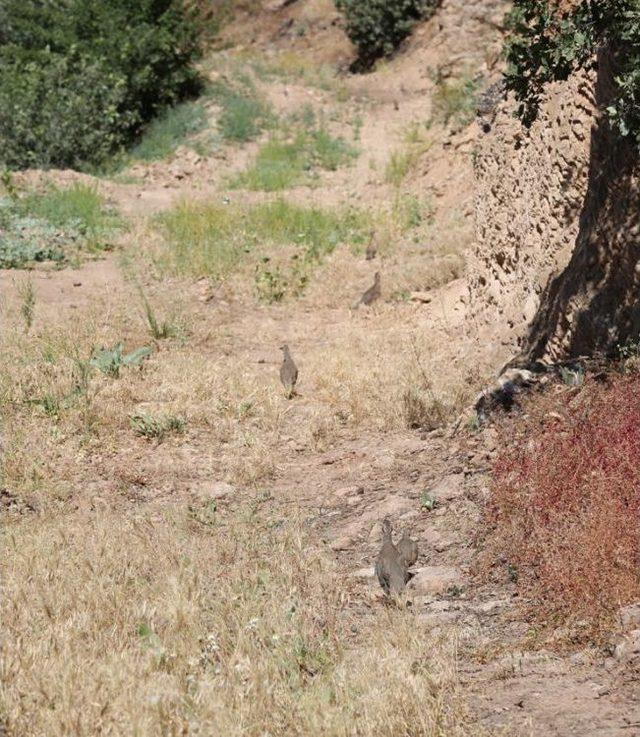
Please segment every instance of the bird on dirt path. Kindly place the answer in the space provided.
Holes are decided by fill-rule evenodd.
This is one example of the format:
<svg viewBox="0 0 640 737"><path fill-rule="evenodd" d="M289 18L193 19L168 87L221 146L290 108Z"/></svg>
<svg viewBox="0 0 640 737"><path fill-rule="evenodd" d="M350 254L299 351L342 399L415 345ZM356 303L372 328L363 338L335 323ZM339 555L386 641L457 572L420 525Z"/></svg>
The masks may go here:
<svg viewBox="0 0 640 737"><path fill-rule="evenodd" d="M411 539L405 530L403 536L396 546L399 554L407 567L414 565L418 557L418 547L417 542Z"/></svg>
<svg viewBox="0 0 640 737"><path fill-rule="evenodd" d="M287 398L290 399L295 395L295 387L298 376L298 369L292 358L288 345L285 344L280 347L283 352L283 361L280 370L280 379L286 393Z"/></svg>
<svg viewBox="0 0 640 737"><path fill-rule="evenodd" d="M368 244L366 248L365 255L366 260L373 260L377 253L377 243L376 234L375 230L371 230L370 239Z"/></svg>
<svg viewBox="0 0 640 737"><path fill-rule="evenodd" d="M366 290L358 302L354 306L355 309L361 305L369 306L378 299L381 295L380 272L375 272L373 285Z"/></svg>
<svg viewBox="0 0 640 737"><path fill-rule="evenodd" d="M379 582L385 594L398 595L402 592L408 579L406 564L392 541L392 525L389 519L385 518L382 523L383 543L375 564L375 571Z"/></svg>

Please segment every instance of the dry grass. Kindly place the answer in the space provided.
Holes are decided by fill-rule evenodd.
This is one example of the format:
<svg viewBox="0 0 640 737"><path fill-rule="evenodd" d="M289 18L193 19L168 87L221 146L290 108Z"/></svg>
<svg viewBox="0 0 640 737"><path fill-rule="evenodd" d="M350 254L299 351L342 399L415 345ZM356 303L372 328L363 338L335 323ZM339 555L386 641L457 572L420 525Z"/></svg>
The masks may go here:
<svg viewBox="0 0 640 737"><path fill-rule="evenodd" d="M489 539L491 556L509 564L523 594L532 604L532 612L540 624L579 623L585 636L603 632L620 606L637 600L640 595L640 549L638 455L640 448L640 383L637 376L614 379L610 387L587 382L582 390L566 389L559 396L542 397L528 404L528 420L510 424L505 433L505 451L497 462L489 521L493 529Z"/></svg>
<svg viewBox="0 0 640 737"><path fill-rule="evenodd" d="M257 503L215 511L212 505L189 510L179 506L82 512L17 519L5 528L3 618L4 632L2 715L8 736L113 734L172 735L196 733L252 736L271 735L459 735L472 734L455 694L454 652L452 646L434 642L409 612L380 609L369 620L351 628L348 591L330 560L313 546L296 520L263 517Z"/></svg>

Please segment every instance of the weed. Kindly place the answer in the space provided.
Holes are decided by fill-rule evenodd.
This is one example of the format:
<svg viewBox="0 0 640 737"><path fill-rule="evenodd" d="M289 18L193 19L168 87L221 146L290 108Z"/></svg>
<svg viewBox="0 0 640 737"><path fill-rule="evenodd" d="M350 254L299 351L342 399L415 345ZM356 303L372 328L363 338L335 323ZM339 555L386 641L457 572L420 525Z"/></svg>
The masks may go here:
<svg viewBox="0 0 640 737"><path fill-rule="evenodd" d="M351 159L355 155L355 151L342 137L334 137L322 126L309 131L300 131L290 140L281 140L274 138L263 145L258 153L254 164L231 181L231 186L264 191L279 191L310 180L308 175L317 168L333 171Z"/></svg>
<svg viewBox="0 0 640 737"><path fill-rule="evenodd" d="M385 181L395 187L399 187L409 173L414 170L423 154L431 148L431 143L422 141L417 144L409 144L404 149L393 151L389 160L385 168Z"/></svg>
<svg viewBox="0 0 640 737"><path fill-rule="evenodd" d="M155 339L165 339L170 337L174 337L177 333L175 326L165 320L160 323L157 318L153 309L144 292L140 286L140 293L146 318L151 336Z"/></svg>
<svg viewBox="0 0 640 737"><path fill-rule="evenodd" d="M260 134L262 130L273 122L273 114L268 106L258 98L255 89L246 79L243 84L232 87L222 82L215 82L208 89L208 95L214 99L221 107L221 111L217 121L218 129L224 140L235 142L246 142L254 139Z"/></svg>
<svg viewBox="0 0 640 737"><path fill-rule="evenodd" d="M469 124L475 116L477 91L478 87L477 82L471 78L466 76L457 79L447 80L437 76L436 85L432 98L433 111L432 116L434 121L447 125L453 123L455 127L461 128Z"/></svg>
<svg viewBox="0 0 640 737"><path fill-rule="evenodd" d="M270 244L294 246L308 265L319 261L340 243L361 241L364 236L364 217L356 211L335 212L318 208L309 208L292 205L282 199L245 208L183 203L158 219L166 235L164 246L157 258L158 263L173 271L220 279L228 275L244 257L255 249L258 243L263 247Z"/></svg>
<svg viewBox="0 0 640 737"><path fill-rule="evenodd" d="M144 346L137 349L127 354L123 354L123 343L119 342L109 349L104 348L94 351L89 362L91 366L97 368L105 375L114 378L119 378L121 368L126 367L136 367L141 365L143 360L149 356L152 352L151 348Z"/></svg>
<svg viewBox="0 0 640 737"><path fill-rule="evenodd" d="M518 570L518 585L531 603L533 613L544 622L585 620L592 635L605 627L620 606L638 599L640 595L640 576L637 563L640 558L640 476L636 461L640 447L640 379L635 374L615 379L608 385L586 383L572 401L563 403L563 421L548 418L557 401L552 397L531 398L524 420L504 425L504 451L495 464L493 489L488 518L490 537L487 560L507 560Z"/></svg>
<svg viewBox="0 0 640 737"><path fill-rule="evenodd" d="M14 202L19 198L18 190L15 184L12 172L8 169L4 169L0 174L0 183L4 188L10 200Z"/></svg>
<svg viewBox="0 0 640 737"><path fill-rule="evenodd" d="M171 154L183 143L195 134L203 130L207 125L207 112L202 103L192 101L183 103L169 109L149 124L136 146L129 151L131 157L147 161L166 158Z"/></svg>
<svg viewBox="0 0 640 737"><path fill-rule="evenodd" d="M79 183L65 189L51 187L43 193L30 192L17 199L0 200L0 266L7 268L19 268L27 266L32 262L51 261L60 263L69 257L71 246L76 252L80 247L92 250L102 250L110 246L110 237L120 226L120 221L114 214L105 209L101 198L95 188Z"/></svg>
<svg viewBox="0 0 640 737"><path fill-rule="evenodd" d="M179 417L170 415L165 417L157 418L145 413L141 413L130 416L130 422L132 427L137 434L149 438L153 438L161 440L169 433L179 433L183 432L186 424L185 420Z"/></svg>
<svg viewBox="0 0 640 737"><path fill-rule="evenodd" d="M27 277L18 287L18 293L22 301L20 311L25 323L25 332L29 332L32 326L36 301L34 285L31 279Z"/></svg>
<svg viewBox="0 0 640 737"><path fill-rule="evenodd" d="M436 507L437 501L435 497L427 492L421 493L420 502L420 507L422 510L431 511Z"/></svg>

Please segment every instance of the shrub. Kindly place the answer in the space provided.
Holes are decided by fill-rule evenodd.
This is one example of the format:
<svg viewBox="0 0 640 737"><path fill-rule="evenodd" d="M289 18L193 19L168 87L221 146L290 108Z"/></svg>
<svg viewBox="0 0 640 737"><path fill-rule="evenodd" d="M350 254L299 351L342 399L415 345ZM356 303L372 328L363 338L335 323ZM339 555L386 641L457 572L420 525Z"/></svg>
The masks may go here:
<svg viewBox="0 0 640 737"><path fill-rule="evenodd" d="M391 54L401 41L408 36L416 22L426 17L435 10L439 0L334 0L338 10L344 13L346 20L346 32L358 49L360 66L369 67L377 58Z"/></svg>
<svg viewBox="0 0 640 737"><path fill-rule="evenodd" d="M640 469L637 460L640 449L640 376L615 378L610 386L586 383L583 389L564 390L574 399L563 403L563 419L548 414L558 400L537 400L528 408L527 419L507 428L504 434L506 446L495 465L492 497L488 514L491 527L489 551L508 567L532 605L532 610L542 622L584 621L594 630L607 623L618 607L640 598Z"/></svg>
<svg viewBox="0 0 640 737"><path fill-rule="evenodd" d="M164 108L198 89L200 80L192 65L197 52L196 28L179 0L108 0L98 3L88 0L68 0L56 3L37 3L32 0L8 0L3 5L4 21L0 30L0 161L7 167L16 169L34 166L80 167L88 163L97 164L132 140L144 124Z"/></svg>
<svg viewBox="0 0 640 737"><path fill-rule="evenodd" d="M614 66L615 95L606 104L606 111L613 124L623 136L632 136L640 143L640 109L637 104L640 97L640 14L635 0L616 0L572 3L560 8L546 0L515 0L514 6L508 17L510 32L505 48L508 65L506 77L507 87L514 91L519 104L518 114L526 125L530 125L536 118L544 86L550 81L567 79L574 70L592 63L597 50L604 45L609 49Z"/></svg>

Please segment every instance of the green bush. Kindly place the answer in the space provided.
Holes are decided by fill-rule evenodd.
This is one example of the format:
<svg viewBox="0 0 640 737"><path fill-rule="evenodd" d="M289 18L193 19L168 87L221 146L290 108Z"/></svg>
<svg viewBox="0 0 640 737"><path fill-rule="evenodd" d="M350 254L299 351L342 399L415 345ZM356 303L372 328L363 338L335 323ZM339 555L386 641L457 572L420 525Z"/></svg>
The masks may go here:
<svg viewBox="0 0 640 737"><path fill-rule="evenodd" d="M192 63L198 51L196 27L180 0L62 0L44 3L33 0L4 0L0 17L0 164L13 169L32 167L81 167L87 164L98 164L134 139L144 125L163 109L199 89L200 81Z"/></svg>
<svg viewBox="0 0 640 737"><path fill-rule="evenodd" d="M408 36L416 22L428 16L435 10L439 0L334 0L337 9L344 14L346 21L346 32L358 49L360 66L368 67L378 58L392 53L402 40Z"/></svg>
<svg viewBox="0 0 640 737"><path fill-rule="evenodd" d="M510 32L505 49L508 65L506 80L508 89L513 90L519 103L518 114L526 125L530 125L536 118L545 85L550 81L567 79L576 69L594 64L596 51L607 48L613 62L615 91L613 98L606 103L606 112L615 128L624 136L633 136L640 144L640 6L637 0L584 0L578 5L562 12L545 0L516 0L508 18Z"/></svg>

